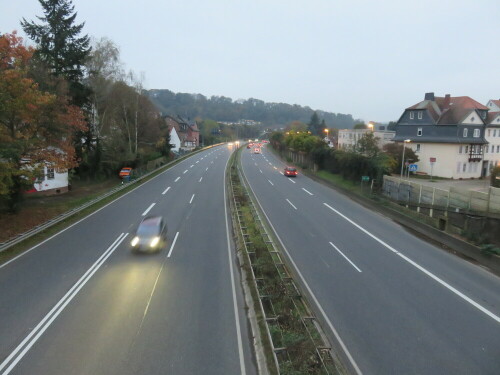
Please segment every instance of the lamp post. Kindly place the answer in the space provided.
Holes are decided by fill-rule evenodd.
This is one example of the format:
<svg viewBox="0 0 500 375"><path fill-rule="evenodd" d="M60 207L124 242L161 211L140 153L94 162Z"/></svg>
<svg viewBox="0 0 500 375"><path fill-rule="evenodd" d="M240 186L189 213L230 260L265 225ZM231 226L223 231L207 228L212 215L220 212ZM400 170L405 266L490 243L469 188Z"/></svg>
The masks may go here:
<svg viewBox="0 0 500 375"><path fill-rule="evenodd" d="M403 146L402 158L401 169L400 180L404 179L403 178L404 164L404 159L405 149L406 143L410 143L411 141L410 139L406 139L405 141L404 139Z"/></svg>
<svg viewBox="0 0 500 375"><path fill-rule="evenodd" d="M373 132L374 128L374 126L373 122L369 122L368 124L368 128Z"/></svg>

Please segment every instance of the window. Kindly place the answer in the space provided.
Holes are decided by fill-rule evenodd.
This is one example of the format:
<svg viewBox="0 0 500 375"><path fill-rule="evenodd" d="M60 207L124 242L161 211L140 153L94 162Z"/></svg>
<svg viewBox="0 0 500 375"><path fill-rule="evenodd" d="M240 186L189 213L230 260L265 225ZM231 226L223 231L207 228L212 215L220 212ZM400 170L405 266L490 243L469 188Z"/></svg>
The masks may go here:
<svg viewBox="0 0 500 375"><path fill-rule="evenodd" d="M47 168L47 179L50 180L54 179L55 178L54 173L54 168Z"/></svg>
<svg viewBox="0 0 500 375"><path fill-rule="evenodd" d="M491 153L494 153L494 145L492 145L491 148Z"/></svg>
<svg viewBox="0 0 500 375"><path fill-rule="evenodd" d="M459 154L462 154L463 148L463 147L461 144L459 147Z"/></svg>
<svg viewBox="0 0 500 375"><path fill-rule="evenodd" d="M420 144L416 144L416 148L415 152L420 152L421 148L421 145Z"/></svg>
<svg viewBox="0 0 500 375"><path fill-rule="evenodd" d="M417 132L417 136L422 136L422 131L423 133L422 128L418 128Z"/></svg>
<svg viewBox="0 0 500 375"><path fill-rule="evenodd" d="M495 137L497 132L495 128L493 132L493 137ZM499 131L499 135L500 137L500 133Z"/></svg>
<svg viewBox="0 0 500 375"><path fill-rule="evenodd" d="M464 163L463 166L462 172L466 172L466 169L467 163Z"/></svg>
<svg viewBox="0 0 500 375"><path fill-rule="evenodd" d="M471 117L470 121L473 122L474 122L475 118L476 117Z"/></svg>
<svg viewBox="0 0 500 375"><path fill-rule="evenodd" d="M465 154L468 154L468 146L465 146Z"/></svg>
<svg viewBox="0 0 500 375"><path fill-rule="evenodd" d="M491 129L488 129L488 137L491 136Z"/></svg>
<svg viewBox="0 0 500 375"><path fill-rule="evenodd" d="M423 113L424 112L420 111L418 113L418 119L422 119L423 115Z"/></svg>
<svg viewBox="0 0 500 375"><path fill-rule="evenodd" d="M500 151L500 145L497 145L497 153L499 153Z"/></svg>
<svg viewBox="0 0 500 375"><path fill-rule="evenodd" d="M467 137L468 129L466 128L464 128L463 133L463 137Z"/></svg>
<svg viewBox="0 0 500 375"><path fill-rule="evenodd" d="M476 138L480 136L480 129L474 129L473 137L477 137Z"/></svg>
<svg viewBox="0 0 500 375"><path fill-rule="evenodd" d="M410 119L414 119L414 112L412 111L410 111Z"/></svg>
<svg viewBox="0 0 500 375"><path fill-rule="evenodd" d="M461 162L457 162L457 168L456 172L459 173L460 173L461 169Z"/></svg>

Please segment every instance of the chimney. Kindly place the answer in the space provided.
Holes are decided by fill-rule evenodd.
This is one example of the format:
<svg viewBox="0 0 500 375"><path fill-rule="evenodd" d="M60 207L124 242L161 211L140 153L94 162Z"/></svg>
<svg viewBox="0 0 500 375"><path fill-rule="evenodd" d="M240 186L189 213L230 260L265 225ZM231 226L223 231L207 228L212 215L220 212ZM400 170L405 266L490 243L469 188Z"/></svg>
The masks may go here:
<svg viewBox="0 0 500 375"><path fill-rule="evenodd" d="M424 101L425 100L433 101L435 100L434 93L432 92L430 93L425 93Z"/></svg>
<svg viewBox="0 0 500 375"><path fill-rule="evenodd" d="M445 97L443 104L443 110L446 109L448 109L450 106L450 94L446 94Z"/></svg>

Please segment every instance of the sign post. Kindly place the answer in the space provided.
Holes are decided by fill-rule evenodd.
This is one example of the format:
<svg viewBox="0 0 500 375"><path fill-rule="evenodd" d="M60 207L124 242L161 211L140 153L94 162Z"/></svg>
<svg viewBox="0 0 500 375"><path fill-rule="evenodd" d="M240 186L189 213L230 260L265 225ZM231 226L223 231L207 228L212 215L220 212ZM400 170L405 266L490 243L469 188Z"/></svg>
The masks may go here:
<svg viewBox="0 0 500 375"><path fill-rule="evenodd" d="M433 167L436 161L436 158L434 157L430 157L431 171L431 175L430 180L432 183L433 171Z"/></svg>

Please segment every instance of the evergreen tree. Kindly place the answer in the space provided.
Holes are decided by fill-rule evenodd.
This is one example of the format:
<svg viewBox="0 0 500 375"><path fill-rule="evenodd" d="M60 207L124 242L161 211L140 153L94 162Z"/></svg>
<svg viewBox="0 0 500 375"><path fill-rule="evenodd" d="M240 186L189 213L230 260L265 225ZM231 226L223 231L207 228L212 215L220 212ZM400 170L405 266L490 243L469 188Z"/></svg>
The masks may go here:
<svg viewBox="0 0 500 375"><path fill-rule="evenodd" d="M321 124L317 112L315 111L311 117L311 119L309 123L308 122L309 132L310 130L313 135L321 135Z"/></svg>
<svg viewBox="0 0 500 375"><path fill-rule="evenodd" d="M73 103L79 106L86 104L90 91L82 84L84 63L91 50L89 46L90 40L88 35L80 36L84 23L76 25L75 20L77 15L71 0L39 0L44 12L45 17L36 17L43 23L37 24L32 21L28 22L24 17L21 25L26 33L37 45L36 57L47 66L52 74L68 81L70 94Z"/></svg>

